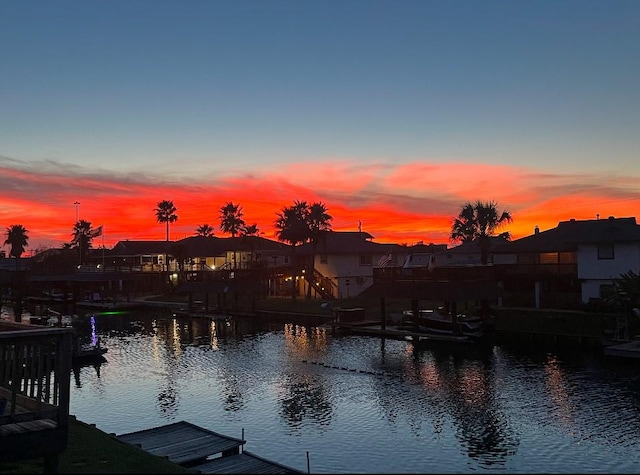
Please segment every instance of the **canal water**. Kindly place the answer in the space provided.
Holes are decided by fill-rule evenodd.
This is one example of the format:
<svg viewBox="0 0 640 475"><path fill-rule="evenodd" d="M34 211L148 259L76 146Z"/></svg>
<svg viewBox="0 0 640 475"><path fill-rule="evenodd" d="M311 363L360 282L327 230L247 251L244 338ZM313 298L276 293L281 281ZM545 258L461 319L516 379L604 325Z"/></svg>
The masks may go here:
<svg viewBox="0 0 640 475"><path fill-rule="evenodd" d="M330 330L291 324L257 324L249 321L222 322L174 317L170 314L147 312L97 315L86 320L85 331L94 333L108 349L104 363L77 368L72 379L70 413L108 433L121 434L184 420L223 434L247 439L245 450L296 469L318 473L636 473L640 471L640 365L606 359L601 355L568 348L563 351L499 345L485 351L415 348L412 343L375 337L332 335Z"/></svg>

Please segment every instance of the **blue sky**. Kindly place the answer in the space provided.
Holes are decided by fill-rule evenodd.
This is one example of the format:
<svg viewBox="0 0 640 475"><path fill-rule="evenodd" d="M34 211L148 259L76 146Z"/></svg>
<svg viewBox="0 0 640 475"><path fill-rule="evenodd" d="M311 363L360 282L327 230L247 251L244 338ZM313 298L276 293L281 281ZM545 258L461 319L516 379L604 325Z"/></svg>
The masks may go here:
<svg viewBox="0 0 640 475"><path fill-rule="evenodd" d="M279 179L289 180L292 191L312 194L321 186L327 193L311 196L343 209L353 197L330 190L335 163L346 169L358 184L371 166L380 173L367 183L382 183L397 167L429 164L442 168L469 165L487 181L504 176L505 170L568 182L567 189L590 190L606 182L613 189L595 199L606 215L608 201L638 204L637 179L640 174L640 1L234 1L109 1L3 2L0 20L0 62L2 69L0 95L0 163L3 169L28 173L33 180L56 171L80 179L90 177L129 187L131 179L154 181L160 186L188 183L212 187L249 176L268 185ZM546 205L544 197L524 202L493 190L482 196L483 182L473 182L465 199L494 198L524 215ZM454 215L463 195L435 189L422 191L450 197L434 207L433 214ZM380 203L388 203L412 193L398 192L397 182ZM317 174L327 165L325 181L317 184L305 171L305 163ZM0 216L4 224L24 215L24 207ZM251 200L242 194L228 199L243 202L248 213ZM281 198L285 202L308 197L291 195ZM43 189L56 184L40 178ZM89 203L91 196L76 198Z"/></svg>

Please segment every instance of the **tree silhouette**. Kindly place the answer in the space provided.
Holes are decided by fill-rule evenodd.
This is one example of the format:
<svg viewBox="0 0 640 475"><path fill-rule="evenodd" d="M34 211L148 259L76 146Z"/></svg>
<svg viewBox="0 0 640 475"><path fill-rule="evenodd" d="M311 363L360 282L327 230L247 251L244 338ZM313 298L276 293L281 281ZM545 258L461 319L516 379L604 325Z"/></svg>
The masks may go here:
<svg viewBox="0 0 640 475"><path fill-rule="evenodd" d="M9 256L16 258L16 273L14 283L13 295L14 299L14 318L16 322L22 322L22 296L20 286L19 259L24 252L29 240L28 231L23 225L16 224L9 226L6 230L6 237L4 244L10 246Z"/></svg>
<svg viewBox="0 0 640 475"><path fill-rule="evenodd" d="M245 225L243 218L243 214L242 207L232 202L228 202L220 208L220 228L223 232L231 234L232 238L235 238L241 231ZM234 268L237 268L236 250L234 245Z"/></svg>
<svg viewBox="0 0 640 475"><path fill-rule="evenodd" d="M331 231L331 224L332 216L328 214L326 206L321 202L314 202L308 207L307 214L308 237L311 244L311 262L309 275L307 277L308 282L307 293L307 299L311 300L311 283L313 282L315 270L315 259L317 247L325 237L327 232Z"/></svg>
<svg viewBox="0 0 640 475"><path fill-rule="evenodd" d="M168 253L169 231L169 224L177 221L178 217L177 213L177 209L172 200L164 200L159 202L154 210L156 214L156 218L159 223L166 223L166 233L167 249L165 252L165 264L167 273L169 269L168 264Z"/></svg>
<svg viewBox="0 0 640 475"><path fill-rule="evenodd" d="M92 232L91 223L85 220L80 220L75 223L72 234L73 238L71 242L71 247L78 250L78 263L81 265L86 263L88 253L92 246Z"/></svg>
<svg viewBox="0 0 640 475"><path fill-rule="evenodd" d="M276 231L276 236L279 241L290 243L292 251L291 254L292 282L292 299L295 300L296 296L296 286L297 272L294 261L295 251L296 246L305 242L309 237L309 230L307 221L308 205L306 201L295 201L293 206L283 208L281 212L277 213L277 218L274 224Z"/></svg>
<svg viewBox="0 0 640 475"><path fill-rule="evenodd" d="M494 235L497 230L505 224L512 222L512 215L507 211L498 212L497 207L497 203L493 201L483 202L478 199L475 203L468 202L463 205L457 218L454 218L450 238L454 241L465 243L476 241L480 247L482 264L487 264L488 260L490 245L490 240ZM501 238L505 240L511 240L509 231L500 233L497 237Z"/></svg>
<svg viewBox="0 0 640 475"><path fill-rule="evenodd" d="M250 251L250 256L249 263L251 267L253 265L254 253L254 247L255 237L257 237L261 234L256 223L250 225L244 225L240 232L241 238L243 245L248 247Z"/></svg>
<svg viewBox="0 0 640 475"><path fill-rule="evenodd" d="M208 224L203 224L198 226L196 230L195 235L205 237L213 237L214 235L214 228Z"/></svg>

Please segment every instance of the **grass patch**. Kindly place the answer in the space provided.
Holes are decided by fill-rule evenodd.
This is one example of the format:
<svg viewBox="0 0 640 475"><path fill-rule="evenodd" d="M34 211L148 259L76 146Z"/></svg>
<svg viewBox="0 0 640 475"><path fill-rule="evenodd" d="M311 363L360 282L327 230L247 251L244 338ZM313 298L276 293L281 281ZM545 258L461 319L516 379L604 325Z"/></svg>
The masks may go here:
<svg viewBox="0 0 640 475"><path fill-rule="evenodd" d="M58 472L63 474L84 473L96 474L101 473L142 473L165 474L194 473L187 469L171 462L167 459L150 454L135 446L122 442L116 438L94 427L70 417L69 426L68 446L66 450L59 458ZM0 464L0 473L13 474L24 474L43 473L44 469L43 458L19 462Z"/></svg>

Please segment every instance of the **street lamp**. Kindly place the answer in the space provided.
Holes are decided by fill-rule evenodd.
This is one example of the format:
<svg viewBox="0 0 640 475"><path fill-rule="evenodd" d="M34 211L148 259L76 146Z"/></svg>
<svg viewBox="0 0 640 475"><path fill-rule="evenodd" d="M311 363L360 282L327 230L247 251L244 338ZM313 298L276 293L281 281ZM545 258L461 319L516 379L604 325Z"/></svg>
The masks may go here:
<svg viewBox="0 0 640 475"><path fill-rule="evenodd" d="M74 203L75 207L76 217L76 223L78 222L79 216L79 208L80 202L76 201Z"/></svg>

